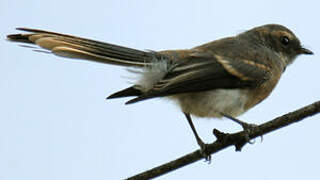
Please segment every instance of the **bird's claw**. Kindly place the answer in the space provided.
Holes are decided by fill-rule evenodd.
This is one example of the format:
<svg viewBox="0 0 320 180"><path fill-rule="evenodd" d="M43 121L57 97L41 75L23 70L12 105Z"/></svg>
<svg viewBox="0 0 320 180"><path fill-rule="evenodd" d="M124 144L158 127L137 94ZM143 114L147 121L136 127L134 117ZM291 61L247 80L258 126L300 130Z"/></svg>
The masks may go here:
<svg viewBox="0 0 320 180"><path fill-rule="evenodd" d="M205 160L206 163L207 161L209 165L211 162L211 154L208 153L208 144L206 144L202 142L200 143L198 143L200 147L200 153Z"/></svg>
<svg viewBox="0 0 320 180"><path fill-rule="evenodd" d="M247 142L250 144L254 144L255 143L255 139L251 140L249 136L249 135L253 129L257 127L258 125L250 123L246 123L241 121L241 125L244 130L246 133L247 138ZM260 136L261 142L263 141L263 137L262 135Z"/></svg>

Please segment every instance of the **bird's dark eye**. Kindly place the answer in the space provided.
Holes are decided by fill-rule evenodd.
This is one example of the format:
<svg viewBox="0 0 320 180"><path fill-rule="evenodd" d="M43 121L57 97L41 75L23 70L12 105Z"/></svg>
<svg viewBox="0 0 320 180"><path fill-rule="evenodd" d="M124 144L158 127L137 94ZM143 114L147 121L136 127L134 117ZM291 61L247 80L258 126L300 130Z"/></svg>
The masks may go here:
<svg viewBox="0 0 320 180"><path fill-rule="evenodd" d="M282 38L281 36L281 43L284 45L288 45L290 41L288 37L287 36L283 36Z"/></svg>

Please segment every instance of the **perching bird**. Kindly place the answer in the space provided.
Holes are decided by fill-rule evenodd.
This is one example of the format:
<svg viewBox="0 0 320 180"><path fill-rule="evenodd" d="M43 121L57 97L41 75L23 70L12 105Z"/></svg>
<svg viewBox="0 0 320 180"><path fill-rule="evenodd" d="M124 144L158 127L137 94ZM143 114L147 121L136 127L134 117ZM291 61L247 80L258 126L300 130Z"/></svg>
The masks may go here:
<svg viewBox="0 0 320 180"><path fill-rule="evenodd" d="M141 70L135 72L140 75L140 79L132 86L111 95L107 99L134 96L125 104L131 104L144 100L159 97L165 97L177 101L188 121L200 147L204 151L206 146L198 135L193 125L190 115L201 117L212 117L216 118L225 117L233 118L242 114L265 99L273 90L287 66L293 62L299 54L314 54L310 50L303 48L299 40L292 31L281 25L269 24L254 28L235 36L214 41L189 49L180 50L152 51L143 51L68 35L34 29L22 28L16 29L29 32L28 34L18 34L8 35L7 38L12 41L35 44L56 55L71 58L82 59L104 63L129 67L135 67Z"/></svg>

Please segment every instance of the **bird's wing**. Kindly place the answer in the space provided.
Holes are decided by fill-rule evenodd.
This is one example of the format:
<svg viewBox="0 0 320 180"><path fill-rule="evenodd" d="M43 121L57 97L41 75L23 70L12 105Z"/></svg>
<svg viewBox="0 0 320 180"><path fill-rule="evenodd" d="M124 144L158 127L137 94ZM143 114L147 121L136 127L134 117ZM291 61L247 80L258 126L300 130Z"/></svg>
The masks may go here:
<svg viewBox="0 0 320 180"><path fill-rule="evenodd" d="M47 52L52 53L56 55L71 58L82 59L104 63L120 65L129 66L145 66L151 63L154 58L154 53L142 51L125 47L97 41L78 37L69 35L46 31L34 29L24 28L16 28L19 30L30 32L26 34L12 34L7 36L8 40L18 42L33 44L37 45L45 49L45 50L39 50L37 51L45 52L48 50Z"/></svg>
<svg viewBox="0 0 320 180"><path fill-rule="evenodd" d="M238 59L226 57L208 53L191 53L187 59L180 62L169 71L164 78L154 85L152 89L127 102L128 104L151 98L156 97L170 96L171 95L185 93L198 92L215 89L251 88L255 87L268 79L270 75L270 68L266 65L257 63L257 61L246 59Z"/></svg>

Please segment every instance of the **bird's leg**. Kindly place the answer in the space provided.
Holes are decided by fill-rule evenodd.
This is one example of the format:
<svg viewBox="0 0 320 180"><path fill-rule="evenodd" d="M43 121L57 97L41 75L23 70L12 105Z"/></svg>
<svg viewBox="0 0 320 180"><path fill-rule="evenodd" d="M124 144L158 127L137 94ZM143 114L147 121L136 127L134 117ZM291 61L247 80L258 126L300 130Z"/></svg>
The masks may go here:
<svg viewBox="0 0 320 180"><path fill-rule="evenodd" d="M207 148L208 144L206 144L202 141L197 132L192 121L190 114L186 113L184 113L187 119L190 126L195 137L197 142L201 149L201 153L203 157L204 157L206 161L210 162L211 160L211 155L207 153Z"/></svg>
<svg viewBox="0 0 320 180"><path fill-rule="evenodd" d="M258 125L247 123L231 116L223 113L221 113L222 115L223 116L241 125L244 130L249 130L257 126Z"/></svg>

